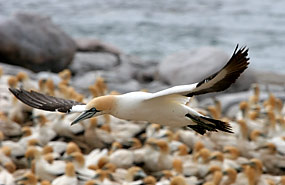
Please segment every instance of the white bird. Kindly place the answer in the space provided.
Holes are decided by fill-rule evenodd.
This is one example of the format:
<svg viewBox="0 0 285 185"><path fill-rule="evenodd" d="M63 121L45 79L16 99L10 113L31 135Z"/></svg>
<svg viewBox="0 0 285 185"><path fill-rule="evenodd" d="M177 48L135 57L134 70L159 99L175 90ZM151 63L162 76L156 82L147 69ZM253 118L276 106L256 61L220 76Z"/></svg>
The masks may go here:
<svg viewBox="0 0 285 185"><path fill-rule="evenodd" d="M199 82L188 85L183 85L177 86L154 93L142 92L132 92L120 95L107 95L94 98L86 104L79 102L46 95L33 91L27 91L23 89L8 88L19 100L32 107L48 111L56 111L66 113L80 112L81 113L76 119L72 121L72 125L86 119L104 114L110 114L121 119L137 121L147 121L152 123L156 123L167 126L177 127L186 126L203 135L207 131L217 131L219 130L231 133L231 128L229 124L225 122L207 117L199 113L185 104L190 101L190 97L206 93L222 91L228 88L240 75L248 66L248 50L246 47L238 49L238 45L232 56L224 67L216 73Z"/></svg>
<svg viewBox="0 0 285 185"><path fill-rule="evenodd" d="M65 174L59 177L58 177L52 181L52 185L73 185L78 184L77 175L76 177L74 165L70 162L66 164L65 170Z"/></svg>
<svg viewBox="0 0 285 185"><path fill-rule="evenodd" d="M0 184L2 184L2 183L6 185L12 185L16 184L14 182L14 178L12 174L7 170L1 166L0 167Z"/></svg>

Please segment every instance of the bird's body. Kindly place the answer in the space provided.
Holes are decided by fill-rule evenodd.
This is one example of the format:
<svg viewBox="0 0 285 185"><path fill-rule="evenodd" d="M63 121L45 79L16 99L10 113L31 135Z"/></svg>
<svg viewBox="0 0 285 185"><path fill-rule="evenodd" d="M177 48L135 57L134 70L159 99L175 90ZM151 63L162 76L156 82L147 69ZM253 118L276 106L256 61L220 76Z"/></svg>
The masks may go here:
<svg viewBox="0 0 285 185"><path fill-rule="evenodd" d="M219 130L232 133L230 125L225 122L204 116L186 105L186 104L192 96L213 92L223 91L229 87L240 75L247 67L249 58L247 58L248 52L246 48L239 49L239 51L237 46L234 53L226 65L218 72L199 82L188 85L183 85L177 86L154 93L140 92L132 92L121 95L109 95L97 97L93 99L86 104L75 101L46 95L33 91L28 92L28 91L21 89L10 88L10 90L19 100L32 107L49 111L55 111L67 113L82 112L71 124L77 123L85 119L104 114L110 114L121 119L139 121L146 121L168 126L177 127L186 126L203 135L207 131L217 131Z"/></svg>
<svg viewBox="0 0 285 185"><path fill-rule="evenodd" d="M189 118L184 115L189 113L198 115L198 113L189 107L185 105L190 98L176 95L167 96L163 96L158 98L153 98L157 93L135 92L125 94L121 95L115 95L115 109L111 111L111 114L121 119L129 120L142 121L147 121L153 123L157 123L166 126L176 126L178 127L187 125L192 124Z"/></svg>

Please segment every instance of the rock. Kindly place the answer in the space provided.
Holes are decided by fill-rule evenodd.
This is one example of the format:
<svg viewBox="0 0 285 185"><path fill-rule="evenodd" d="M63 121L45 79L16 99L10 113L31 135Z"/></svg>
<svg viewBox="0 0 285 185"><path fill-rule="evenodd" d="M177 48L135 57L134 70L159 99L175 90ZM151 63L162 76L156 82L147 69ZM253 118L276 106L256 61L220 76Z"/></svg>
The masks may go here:
<svg viewBox="0 0 285 185"><path fill-rule="evenodd" d="M136 91L142 89L140 85L136 80L120 78L120 74L118 73L102 71L91 71L82 75L76 76L72 79L72 86L74 86L79 92L84 93L89 93L88 86L93 85L98 77L103 77L107 85L109 91L111 91L115 90L121 93L131 92L132 91Z"/></svg>
<svg viewBox="0 0 285 185"><path fill-rule="evenodd" d="M141 83L149 83L158 79L158 75L157 71L158 61L145 61L142 67L138 67L141 69L139 71L138 69L135 75L135 79L139 81Z"/></svg>
<svg viewBox="0 0 285 185"><path fill-rule="evenodd" d="M56 85L60 83L62 80L59 76L58 73L54 73L45 71L41 71L43 72L40 72L36 74L36 78L37 80L44 79L51 79Z"/></svg>
<svg viewBox="0 0 285 185"><path fill-rule="evenodd" d="M142 84L142 88L148 91L149 92L153 93L156 92L169 88L169 86L168 86L163 83L159 81L153 81L153 82Z"/></svg>
<svg viewBox="0 0 285 185"><path fill-rule="evenodd" d="M229 57L226 53L221 50L214 47L204 47L189 51L185 51L174 54L167 57L159 64L158 69L158 73L161 80L171 85L177 85L188 84L198 82L221 69L228 61ZM228 92L234 92L239 91L246 90L250 88L250 84L256 82L254 74L251 70L247 69L247 71L241 75L239 79L233 84Z"/></svg>
<svg viewBox="0 0 285 185"><path fill-rule="evenodd" d="M10 102L13 102L13 96L12 98L11 93L8 89L8 85L4 84L0 84L0 112L8 113L12 108L12 103Z"/></svg>
<svg viewBox="0 0 285 185"><path fill-rule="evenodd" d="M84 52L77 52L74 58L73 62L70 66L71 71L72 71L75 73L81 74L85 73L89 71L100 70L109 70L119 64L118 58L113 55L108 53L104 53Z"/></svg>
<svg viewBox="0 0 285 185"><path fill-rule="evenodd" d="M141 85L135 80L131 79L133 80L126 81L128 82L120 83L110 83L112 82L107 83L108 89L111 91L117 91L121 93L126 93L136 91L142 90L143 89Z"/></svg>
<svg viewBox="0 0 285 185"><path fill-rule="evenodd" d="M210 75L218 70L226 63L229 58L227 54L220 50L216 48L212 47L203 47L190 51L184 51L176 53L166 57L159 65L158 68L159 75L162 80L172 85L187 84L196 82L201 80L205 77Z"/></svg>
<svg viewBox="0 0 285 185"><path fill-rule="evenodd" d="M117 48L114 46L110 44L108 44L96 39L84 38L77 38L79 39L75 39L76 44L77 48L77 51L84 52L104 52L109 53L115 55L120 55L121 53L121 51Z"/></svg>
<svg viewBox="0 0 285 185"><path fill-rule="evenodd" d="M32 79L36 79L35 73L25 68L18 66L11 65L3 63L0 63L0 68L4 69L3 70L3 73L6 75L14 75L14 76L18 74L19 72L23 72L27 73L30 78Z"/></svg>
<svg viewBox="0 0 285 185"><path fill-rule="evenodd" d="M156 71L151 69L152 68L156 68L157 64L157 62L155 61L143 61L141 60L137 57L129 55L120 55L120 58L121 64L114 69L112 71L121 75L124 75L125 80L130 79L135 79L142 83L146 80L146 82L152 81L153 79L143 79L144 77L149 78L154 78L153 75L154 75ZM145 76L149 75L148 76L148 77Z"/></svg>
<svg viewBox="0 0 285 185"><path fill-rule="evenodd" d="M92 85L95 81L98 76L103 77L110 91L115 90L121 93L136 91L143 89L152 90L156 90L160 87L165 87L165 85L161 82L151 85L155 78L157 62L153 61L145 62L134 56L120 54L120 64L114 66L114 64L109 57L113 56L105 53L104 58L99 64L102 66L100 71L98 66L95 70L95 67L89 67L84 65L84 70L82 65L79 65L80 62L76 62L71 66L72 70L76 69L72 66L78 65L76 68L83 68L76 71L82 71L77 73L72 81L72 84L84 92L88 92L88 86ZM90 60L88 64L92 65L93 55L96 56L96 53L93 53L89 58ZM94 66L96 66L98 62L94 62ZM86 53L87 56L91 53ZM89 70L94 69L91 71ZM106 66L103 65L106 64Z"/></svg>
<svg viewBox="0 0 285 185"><path fill-rule="evenodd" d="M256 74L258 83L267 84L274 85L272 84L284 86L285 84L285 80L284 82L285 76L284 74L279 74L275 72L263 71L256 71L255 74Z"/></svg>
<svg viewBox="0 0 285 185"><path fill-rule="evenodd" d="M84 74L80 75L77 75L73 77L71 82L71 86L75 87L75 89L82 93L89 93L88 88L89 86L94 84L98 76L102 76L96 71L89 71Z"/></svg>
<svg viewBox="0 0 285 185"><path fill-rule="evenodd" d="M250 91L246 91L234 93L230 93L216 96L215 98L221 102L223 114L226 116L233 118L236 114L239 109L239 103L242 101L248 101L249 97L254 93L249 90ZM209 98L208 98L199 102L199 105L202 107L206 107L210 105L213 105L213 100ZM285 100L285 96L283 92L281 91L271 91L274 95L275 97L279 98L284 101ZM262 102L268 99L268 92L261 92L260 95L260 102Z"/></svg>
<svg viewBox="0 0 285 185"><path fill-rule="evenodd" d="M12 18L0 23L0 50L1 62L22 66L37 72L44 70L49 70L54 72L58 72L64 69L69 65L73 58L76 48L75 42L57 26L53 24L49 18L34 14L19 13Z"/></svg>

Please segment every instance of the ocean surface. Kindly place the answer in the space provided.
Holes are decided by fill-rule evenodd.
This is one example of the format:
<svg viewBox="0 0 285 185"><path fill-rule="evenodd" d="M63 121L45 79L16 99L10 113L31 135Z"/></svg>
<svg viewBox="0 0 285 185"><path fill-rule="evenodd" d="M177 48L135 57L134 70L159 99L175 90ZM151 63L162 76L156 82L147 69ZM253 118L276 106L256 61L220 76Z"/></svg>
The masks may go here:
<svg viewBox="0 0 285 185"><path fill-rule="evenodd" d="M85 37L96 38L112 44L116 46L126 53L136 55L147 60L163 60L164 57L178 51L192 49L203 46L216 46L221 48L231 55L237 43L241 45L247 45L250 49L251 67L263 71L271 71L281 73L285 73L285 0L279 0L264 1L256 0L147 0L39 0L0 0L0 19L4 19L20 11L25 12L32 12L50 16L55 23L59 25L69 34L73 37Z"/></svg>

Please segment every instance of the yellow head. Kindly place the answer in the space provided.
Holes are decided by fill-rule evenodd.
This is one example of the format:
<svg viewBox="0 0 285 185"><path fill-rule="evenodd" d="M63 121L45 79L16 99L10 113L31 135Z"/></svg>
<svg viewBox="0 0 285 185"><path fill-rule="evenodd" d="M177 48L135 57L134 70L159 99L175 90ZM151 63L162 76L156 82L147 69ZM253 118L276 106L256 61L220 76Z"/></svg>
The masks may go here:
<svg viewBox="0 0 285 185"><path fill-rule="evenodd" d="M18 83L18 79L14 76L11 76L8 80L8 83L9 87L13 88L17 88L16 87Z"/></svg>
<svg viewBox="0 0 285 185"><path fill-rule="evenodd" d="M75 152L81 152L80 147L79 149L78 145L73 142L69 142L66 149L66 152L68 155Z"/></svg>
<svg viewBox="0 0 285 185"><path fill-rule="evenodd" d="M69 162L66 164L65 171L66 176L73 177L75 176L75 168L73 164L74 163Z"/></svg>
<svg viewBox="0 0 285 185"><path fill-rule="evenodd" d="M16 180L17 182L17 184L30 185L36 185L37 183L37 179L35 175L36 174L34 174L30 172L26 172L28 173L24 174L24 176Z"/></svg>
<svg viewBox="0 0 285 185"><path fill-rule="evenodd" d="M110 113L115 105L115 96L113 95L108 95L104 96L101 96L93 99L86 105L86 109L89 110L93 108L95 108L97 111L106 113Z"/></svg>
<svg viewBox="0 0 285 185"><path fill-rule="evenodd" d="M158 140L157 139L156 144L159 148L161 152L162 153L167 154L169 151L169 147L167 142L163 140Z"/></svg>
<svg viewBox="0 0 285 185"><path fill-rule="evenodd" d="M72 160L73 161L75 162L73 163L80 167L83 167L85 163L85 159L83 154L80 152L75 152L70 155L70 156Z"/></svg>
<svg viewBox="0 0 285 185"><path fill-rule="evenodd" d="M226 157L233 160L237 159L240 155L240 154L239 150L235 147L231 146L225 146L223 151L225 155L226 154L227 154Z"/></svg>
<svg viewBox="0 0 285 185"><path fill-rule="evenodd" d="M188 147L184 144L182 144L178 146L179 154L181 156L189 155L188 154Z"/></svg>
<svg viewBox="0 0 285 185"><path fill-rule="evenodd" d="M19 72L16 77L17 77L18 81L22 82L27 79L28 79L28 77L27 73L23 72Z"/></svg>
<svg viewBox="0 0 285 185"><path fill-rule="evenodd" d="M211 160L217 160L223 162L224 158L223 154L221 152L217 151L216 151L212 153L211 156Z"/></svg>
<svg viewBox="0 0 285 185"><path fill-rule="evenodd" d="M105 95L107 96L103 96L97 97L91 100L85 107L81 114L71 123L72 125L81 121L92 117L101 115L106 114L111 114L114 109L114 108L116 105L116 99L115 95Z"/></svg>
<svg viewBox="0 0 285 185"><path fill-rule="evenodd" d="M8 162L4 164L5 169L7 169L10 173L14 173L16 170L16 165L12 162Z"/></svg>
<svg viewBox="0 0 285 185"><path fill-rule="evenodd" d="M155 185L157 181L156 180L153 176L149 176L145 177L143 181L145 185Z"/></svg>
<svg viewBox="0 0 285 185"><path fill-rule="evenodd" d="M174 177L173 177L170 183L172 185L187 185L185 178L181 176L176 176Z"/></svg>
<svg viewBox="0 0 285 185"><path fill-rule="evenodd" d="M182 174L183 172L183 164L182 160L178 159L174 159L172 163L173 168L178 174Z"/></svg>
<svg viewBox="0 0 285 185"><path fill-rule="evenodd" d="M129 168L127 172L126 177L125 177L127 181L133 181L145 178L146 176L146 175L142 168L136 166L132 166L134 167Z"/></svg>

